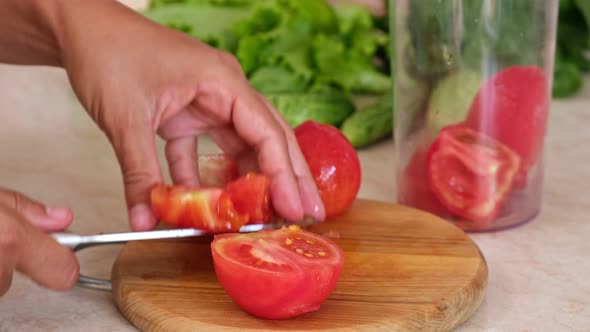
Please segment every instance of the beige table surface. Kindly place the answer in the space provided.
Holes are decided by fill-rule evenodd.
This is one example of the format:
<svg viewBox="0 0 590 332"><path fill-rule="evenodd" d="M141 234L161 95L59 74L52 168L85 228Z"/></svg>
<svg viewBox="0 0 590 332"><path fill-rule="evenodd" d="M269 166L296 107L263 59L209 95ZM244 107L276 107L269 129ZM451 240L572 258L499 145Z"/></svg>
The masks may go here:
<svg viewBox="0 0 590 332"><path fill-rule="evenodd" d="M474 316L460 327L458 331L590 331L590 264L587 260L590 255L590 201L587 196L590 189L590 130L590 80L586 81L585 91L574 99L553 101L546 147L546 182L542 212L534 221L518 228L502 232L471 235L482 250L489 264L489 284L486 299ZM17 189L48 204L66 204L75 210L75 222L70 230L84 234L128 231L119 170L109 143L87 116L73 95L64 73L60 69L21 67L0 65L0 186ZM10 291L0 299L0 331L131 331L135 330L117 310L109 294L77 288L64 293L47 291L17 273ZM393 202L393 146L390 140L361 152L363 179L359 197ZM82 271L106 277L120 245L79 253Z"/></svg>

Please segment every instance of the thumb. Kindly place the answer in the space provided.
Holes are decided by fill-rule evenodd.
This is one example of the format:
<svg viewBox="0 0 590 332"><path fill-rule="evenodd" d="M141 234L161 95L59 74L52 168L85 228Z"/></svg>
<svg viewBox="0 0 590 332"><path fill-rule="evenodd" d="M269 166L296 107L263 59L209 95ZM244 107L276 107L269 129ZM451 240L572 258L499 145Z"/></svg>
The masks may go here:
<svg viewBox="0 0 590 332"><path fill-rule="evenodd" d="M131 228L136 231L152 230L156 226L157 221L152 211L150 201L150 192L152 187L157 183L162 182L162 177L155 144L155 134L150 130L151 126L147 125L138 127L134 125L123 131L111 136L110 138L121 168L122 173L129 218Z"/></svg>
<svg viewBox="0 0 590 332"><path fill-rule="evenodd" d="M0 203L0 248L9 259L14 259L17 270L27 275L40 285L55 290L65 290L71 288L75 283L79 274L79 265L72 251L56 242L52 237L32 225L21 215L17 211L6 205Z"/></svg>
<svg viewBox="0 0 590 332"><path fill-rule="evenodd" d="M11 208L36 227L45 231L60 231L66 229L71 223L74 215L70 209L61 207L49 207L45 206L39 202L27 197L19 192L0 188L0 204L6 207Z"/></svg>

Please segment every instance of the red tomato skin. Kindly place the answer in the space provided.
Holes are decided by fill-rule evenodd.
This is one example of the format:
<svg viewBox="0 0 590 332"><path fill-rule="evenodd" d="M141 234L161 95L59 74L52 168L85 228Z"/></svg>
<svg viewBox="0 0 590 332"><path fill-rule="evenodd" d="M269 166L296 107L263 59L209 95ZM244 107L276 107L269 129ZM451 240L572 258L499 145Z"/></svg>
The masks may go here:
<svg viewBox="0 0 590 332"><path fill-rule="evenodd" d="M428 168L427 162L428 144L415 150L412 158L403 171L399 186L399 195L398 199L401 204L407 205L421 210L426 211L444 218L448 218L453 217L451 213L439 200L432 191L428 179Z"/></svg>
<svg viewBox="0 0 590 332"><path fill-rule="evenodd" d="M287 319L320 309L321 304L325 301L334 290L342 270L344 256L342 250L334 243L328 239L320 238L328 244L335 255L329 260L319 260L319 262L307 262L305 257L292 251L284 250L278 241L283 241L287 238L279 234L285 230L266 230L253 234L226 234L216 235L211 245L215 271L220 284L233 301L245 311L255 316L266 319ZM227 252L235 253L243 246L251 245L259 238L264 238L269 247L254 244L260 250L284 263L273 270L266 270L258 268L254 262L249 265L227 256ZM308 233L306 238L318 240L320 236ZM234 241L225 245L222 241Z"/></svg>
<svg viewBox="0 0 590 332"><path fill-rule="evenodd" d="M163 219L166 212L166 208L168 204L168 188L163 184L156 184L151 191L151 200L152 210L157 220L158 219ZM179 219L176 217L170 220L176 221Z"/></svg>
<svg viewBox="0 0 590 332"><path fill-rule="evenodd" d="M270 185L270 179L264 175L251 172L226 185L225 190L230 198L236 211L240 214L248 216L248 223L268 223L273 215L269 197Z"/></svg>
<svg viewBox="0 0 590 332"><path fill-rule="evenodd" d="M361 178L361 165L356 151L350 142L336 127L307 120L295 129L295 133L298 143L317 186L326 211L326 218L337 216L348 210L355 200L360 188Z"/></svg>
<svg viewBox="0 0 590 332"><path fill-rule="evenodd" d="M498 212L513 186L515 178L520 166L520 157L514 151L497 141L464 125L460 124L447 126L441 130L438 137L429 149L427 157L428 169L428 180L432 191L442 204L451 212L472 221L479 222L491 221L496 218ZM444 173L453 172L453 166L448 162L463 163L464 168L486 168L485 157L490 162L497 163L500 168L498 177L492 178L481 176L471 183L466 183L471 187L456 191L448 189L453 186L450 179L443 178ZM473 143L477 145L493 146L496 151L502 154L498 159L480 154L477 159L467 160L471 165L465 164L470 152L474 152L476 150L464 142ZM463 185L469 180L469 175L454 171L452 178L453 182ZM450 153L456 160L447 158Z"/></svg>
<svg viewBox="0 0 590 332"><path fill-rule="evenodd" d="M521 168L515 184L518 187L525 187L528 170L538 161L543 148L544 138L546 131L550 97L549 82L541 67L534 66L513 66L505 69L492 76L481 88L477 94L470 108L466 122L468 126L489 136L499 141L518 153L521 158Z"/></svg>
<svg viewBox="0 0 590 332"><path fill-rule="evenodd" d="M225 291L237 305L247 312L258 317L268 319L284 319L294 317L298 313L288 310L289 302L306 292L306 284L305 283L308 278L300 269L295 269L289 273L280 273L264 272L252 273L243 269L242 265L226 261L213 249L212 255L216 275L221 285ZM317 307L311 306L304 308L307 311L317 310Z"/></svg>

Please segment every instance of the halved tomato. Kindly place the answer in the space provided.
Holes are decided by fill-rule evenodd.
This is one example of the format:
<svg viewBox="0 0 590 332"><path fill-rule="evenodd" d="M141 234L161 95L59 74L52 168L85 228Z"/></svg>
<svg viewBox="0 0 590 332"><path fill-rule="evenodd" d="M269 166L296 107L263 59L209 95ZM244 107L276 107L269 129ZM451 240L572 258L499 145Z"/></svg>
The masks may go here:
<svg viewBox="0 0 590 332"><path fill-rule="evenodd" d="M268 177L261 174L253 173L249 173L226 185L225 190L230 198L236 211L241 214L247 215L249 219L249 223L265 223L269 221L272 214L269 197L270 181Z"/></svg>
<svg viewBox="0 0 590 332"><path fill-rule="evenodd" d="M508 147L488 136L478 132L464 125L452 125L442 129L428 152L428 179L432 191L444 206L454 213L458 215L473 221L488 221L494 219L506 198L512 186L520 165L520 156Z"/></svg>
<svg viewBox="0 0 590 332"><path fill-rule="evenodd" d="M273 319L283 319L295 317L318 309L334 290L341 273L344 261L343 250L333 241L314 233L302 230L299 226L292 225L278 230L267 230L254 233L216 235L211 245L214 266L217 277L222 287L233 300L237 304L245 311L260 318Z"/></svg>

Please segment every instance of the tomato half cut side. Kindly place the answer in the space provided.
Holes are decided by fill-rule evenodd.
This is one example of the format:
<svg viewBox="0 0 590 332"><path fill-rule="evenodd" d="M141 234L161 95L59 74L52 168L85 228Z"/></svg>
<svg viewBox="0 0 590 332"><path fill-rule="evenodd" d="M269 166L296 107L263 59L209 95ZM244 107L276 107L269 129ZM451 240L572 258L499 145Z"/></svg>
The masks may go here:
<svg viewBox="0 0 590 332"><path fill-rule="evenodd" d="M428 178L432 192L436 195L441 203L453 213L472 221L489 221L494 219L510 191L520 166L520 156L506 146L490 137L462 125L452 125L442 129L428 153Z"/></svg>
<svg viewBox="0 0 590 332"><path fill-rule="evenodd" d="M343 266L344 256L340 247L332 241L319 235L302 230L297 225L275 230L266 230L255 233L239 234L235 233L216 235L211 245L214 267L218 280L225 291L240 308L257 317L268 319L283 319L295 317L306 313L318 310L335 288Z"/></svg>
<svg viewBox="0 0 590 332"><path fill-rule="evenodd" d="M269 222L272 215L269 196L270 180L266 175L254 173L247 173L247 174L227 184L225 190L231 199L236 211L240 214L247 215L250 223L265 223Z"/></svg>

